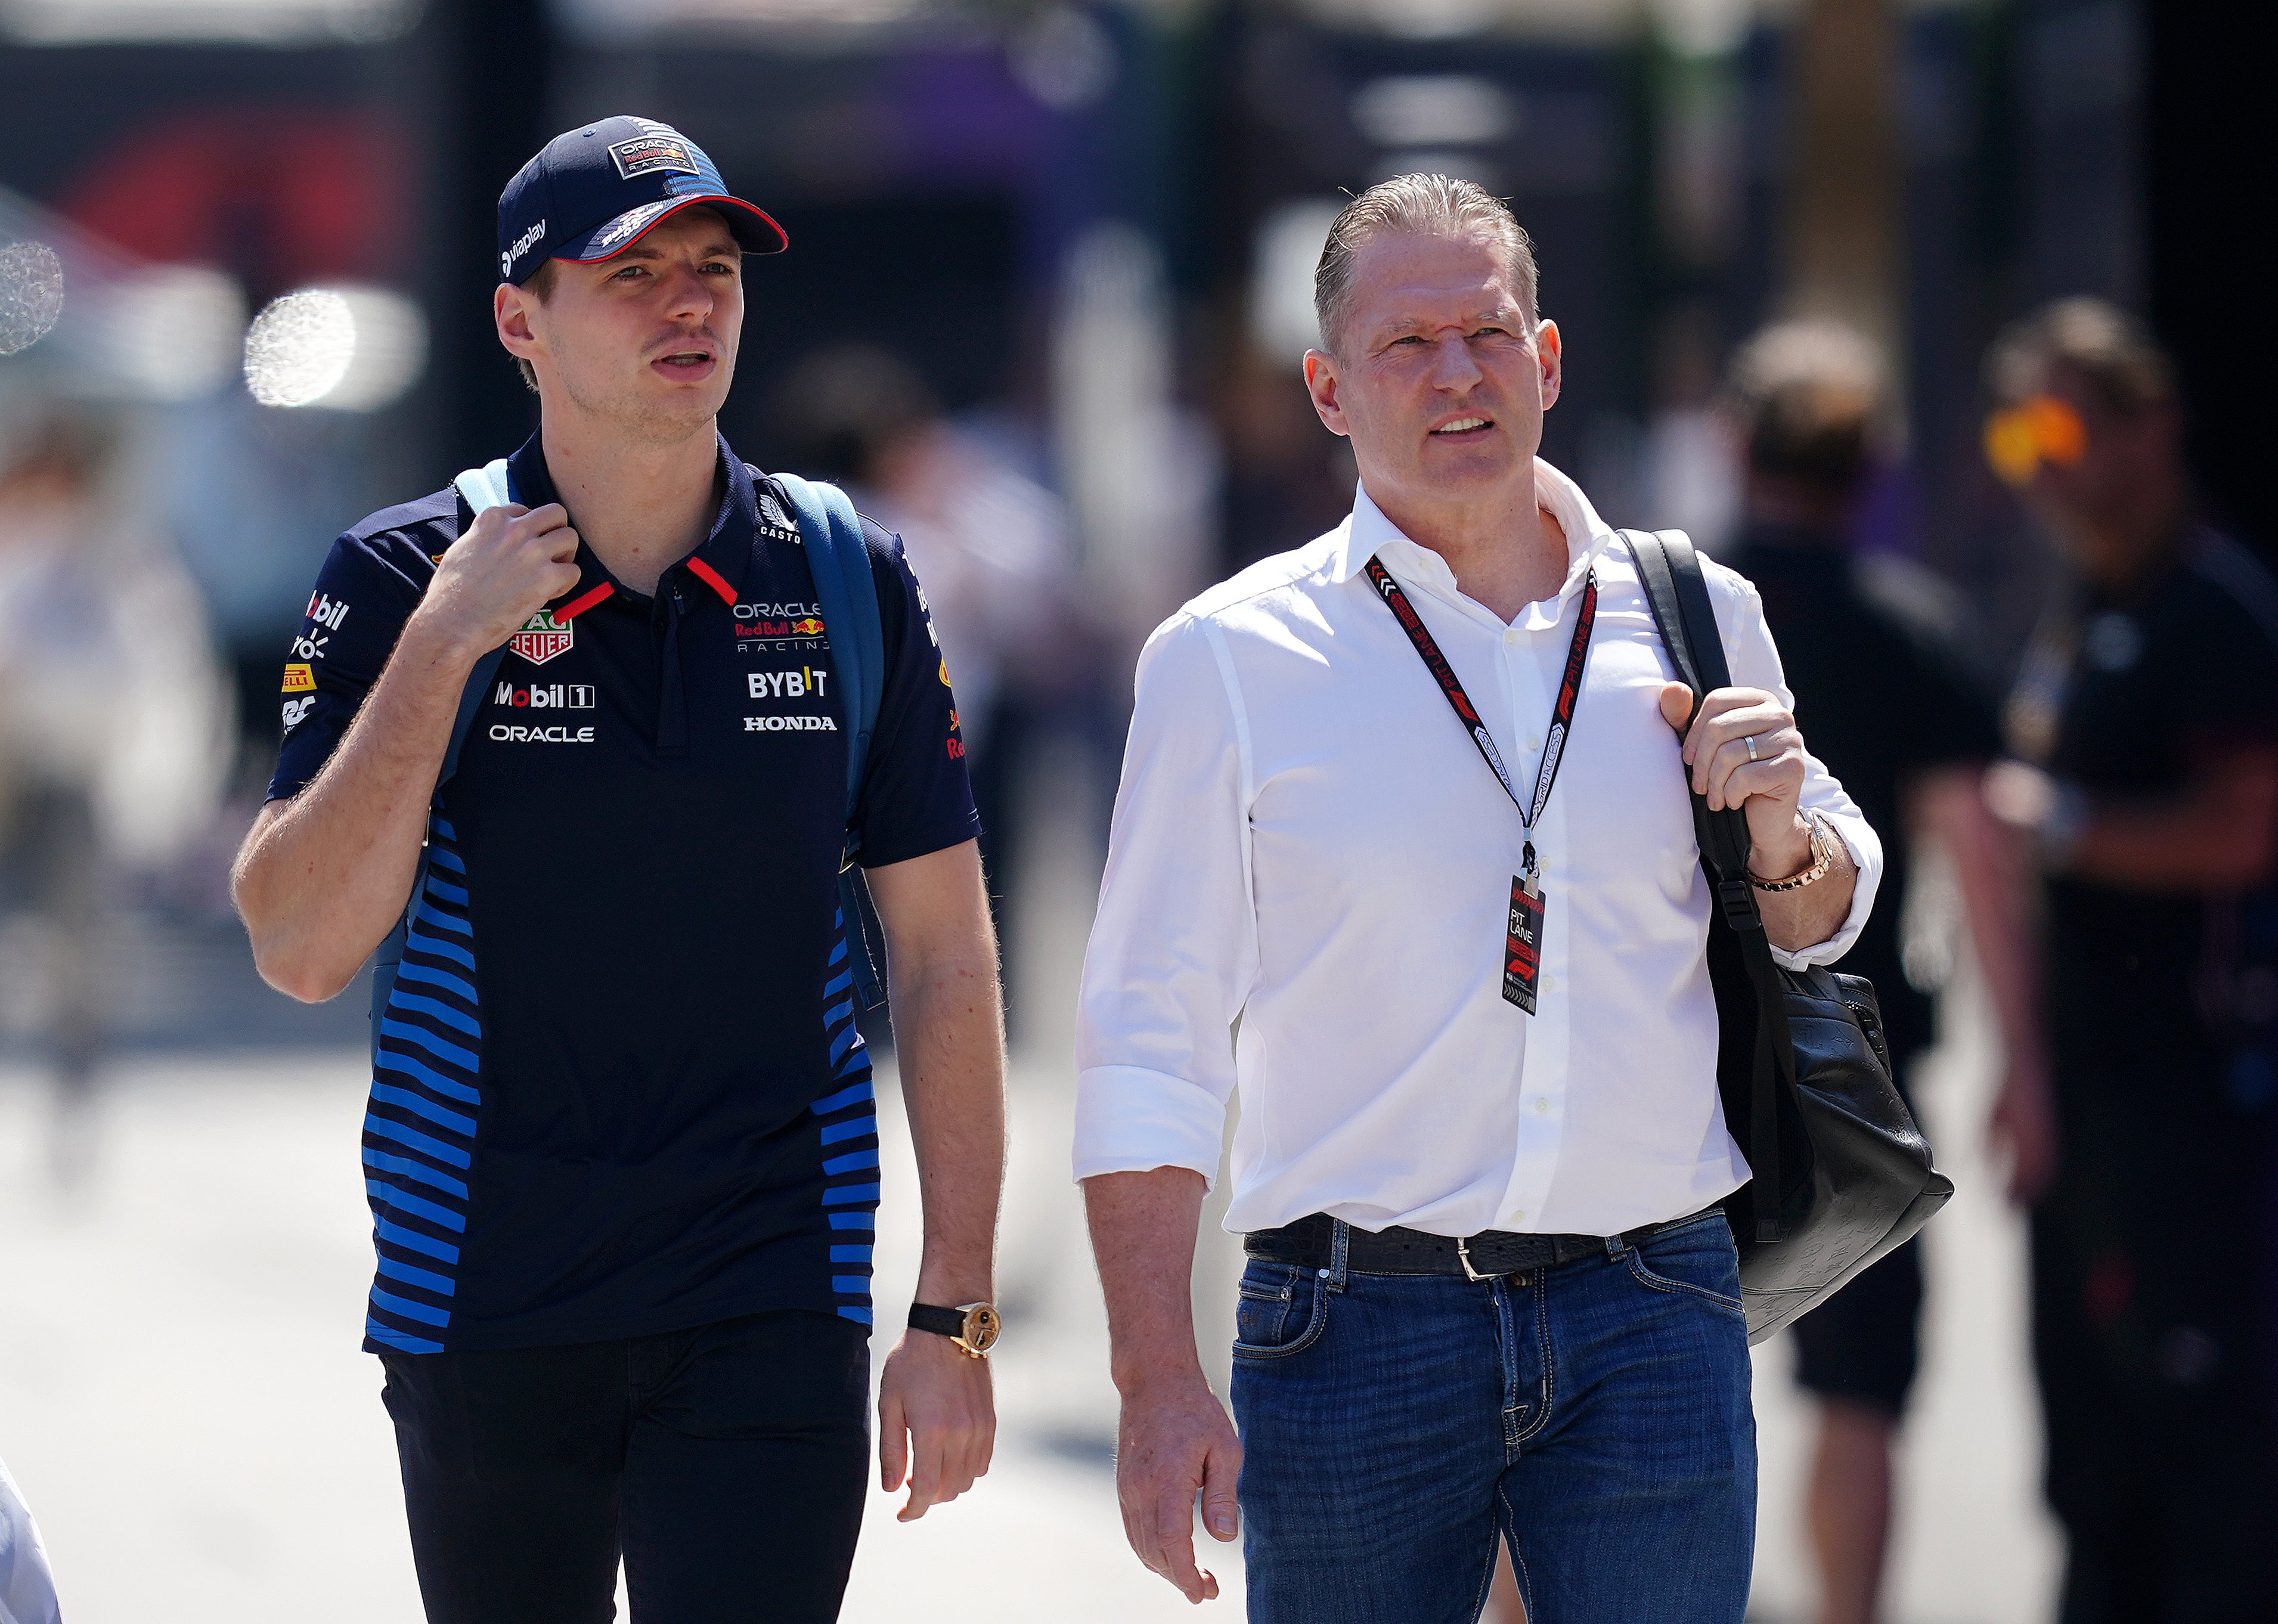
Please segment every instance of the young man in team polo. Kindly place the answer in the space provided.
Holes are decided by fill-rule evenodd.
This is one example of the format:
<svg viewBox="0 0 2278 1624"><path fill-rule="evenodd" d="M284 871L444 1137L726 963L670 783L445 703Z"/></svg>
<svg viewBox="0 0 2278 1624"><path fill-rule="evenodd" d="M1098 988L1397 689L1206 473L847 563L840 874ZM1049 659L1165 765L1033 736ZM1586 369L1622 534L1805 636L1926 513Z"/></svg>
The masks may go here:
<svg viewBox="0 0 2278 1624"><path fill-rule="evenodd" d="M878 1119L855 1007L860 928L841 905L841 858L853 834L889 946L898 1055L927 1221L913 1330L886 1360L880 1398L882 1481L911 1486L905 1520L967 1489L990 1463L992 1246L1004 1156L1000 993L952 692L898 540L866 524L846 557L878 612L827 618L818 542L795 522L817 489L760 476L717 433L744 316L743 257L787 246L774 220L729 194L708 157L669 126L617 117L559 136L515 177L500 201L496 332L539 395L541 428L504 463L365 519L333 544L288 675L281 762L234 879L263 976L302 1000L334 997L386 940L363 1155L378 1255L364 1344L384 1360L425 1608L438 1624L608 1620L619 1559L639 1620L835 1618L852 1555L863 1496ZM846 693L861 631L881 680L858 713Z"/></svg>

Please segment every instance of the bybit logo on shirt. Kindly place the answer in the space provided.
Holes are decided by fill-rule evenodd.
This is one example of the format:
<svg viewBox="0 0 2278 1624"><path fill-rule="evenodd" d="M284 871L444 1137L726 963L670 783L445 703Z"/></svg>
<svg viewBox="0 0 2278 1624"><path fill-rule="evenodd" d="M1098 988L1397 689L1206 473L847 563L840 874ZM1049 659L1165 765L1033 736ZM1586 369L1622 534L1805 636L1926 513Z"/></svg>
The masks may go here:
<svg viewBox="0 0 2278 1624"><path fill-rule="evenodd" d="M802 666L799 670L777 672L746 672L747 697L753 699L770 698L802 698L812 694L819 697L824 694L827 671Z"/></svg>

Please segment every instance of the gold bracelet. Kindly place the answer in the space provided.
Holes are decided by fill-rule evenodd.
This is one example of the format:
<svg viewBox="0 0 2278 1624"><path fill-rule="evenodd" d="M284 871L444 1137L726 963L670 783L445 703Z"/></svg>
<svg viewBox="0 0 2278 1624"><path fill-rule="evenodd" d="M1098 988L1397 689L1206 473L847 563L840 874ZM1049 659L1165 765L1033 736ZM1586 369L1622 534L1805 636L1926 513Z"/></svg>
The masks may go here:
<svg viewBox="0 0 2278 1624"><path fill-rule="evenodd" d="M1764 880L1750 875L1751 885L1760 891L1779 892L1800 889L1822 878L1834 863L1836 837L1827 826L1823 815L1815 810L1808 815L1808 840L1812 861L1805 869L1778 880Z"/></svg>

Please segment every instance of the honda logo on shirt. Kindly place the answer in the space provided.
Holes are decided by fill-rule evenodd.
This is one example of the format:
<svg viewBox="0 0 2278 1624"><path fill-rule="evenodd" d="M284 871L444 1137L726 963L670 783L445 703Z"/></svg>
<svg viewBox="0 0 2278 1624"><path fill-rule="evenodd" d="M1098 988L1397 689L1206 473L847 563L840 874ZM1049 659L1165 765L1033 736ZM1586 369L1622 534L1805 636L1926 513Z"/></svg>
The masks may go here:
<svg viewBox="0 0 2278 1624"><path fill-rule="evenodd" d="M499 705L531 709L594 709L596 690L590 685L552 684L519 686L509 682L501 682L496 688L493 702Z"/></svg>
<svg viewBox="0 0 2278 1624"><path fill-rule="evenodd" d="M510 640L508 647L516 654L533 664L542 664L570 650L574 641L574 624L556 621L550 611L542 609L531 617Z"/></svg>

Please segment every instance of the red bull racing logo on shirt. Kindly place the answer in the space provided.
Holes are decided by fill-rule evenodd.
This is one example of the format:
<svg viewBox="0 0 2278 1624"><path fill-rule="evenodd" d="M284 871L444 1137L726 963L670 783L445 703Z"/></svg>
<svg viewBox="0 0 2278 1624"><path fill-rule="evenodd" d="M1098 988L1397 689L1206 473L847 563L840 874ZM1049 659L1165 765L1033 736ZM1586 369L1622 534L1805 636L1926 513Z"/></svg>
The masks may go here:
<svg viewBox="0 0 2278 1624"><path fill-rule="evenodd" d="M541 610L531 617L511 639L508 646L511 651L533 664L542 664L569 651L574 643L574 624L557 622L549 610Z"/></svg>
<svg viewBox="0 0 2278 1624"><path fill-rule="evenodd" d="M740 648L749 652L754 643L781 649L789 647L795 641L814 642L825 637L825 627L818 605L798 602L766 603L740 603L732 604L730 611L735 622L735 637Z"/></svg>

